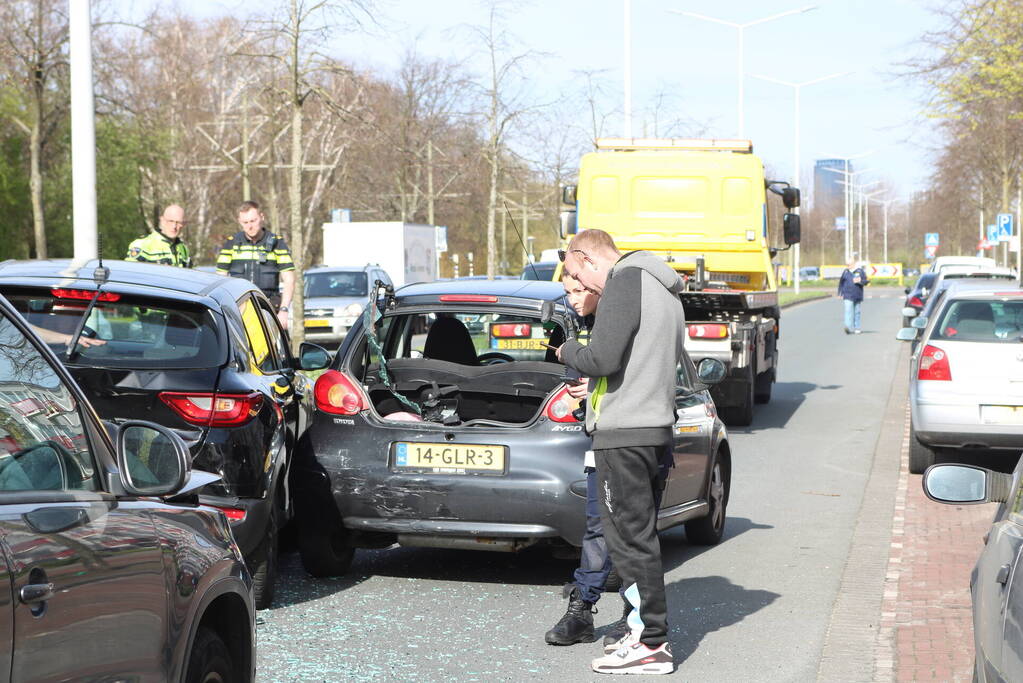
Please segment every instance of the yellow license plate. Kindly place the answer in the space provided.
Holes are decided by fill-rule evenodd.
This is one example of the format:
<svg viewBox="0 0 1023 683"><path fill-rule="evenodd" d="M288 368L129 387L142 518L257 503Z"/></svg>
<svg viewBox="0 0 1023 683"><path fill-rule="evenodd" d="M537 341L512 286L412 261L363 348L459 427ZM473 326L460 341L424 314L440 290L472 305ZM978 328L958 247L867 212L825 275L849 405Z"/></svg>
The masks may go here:
<svg viewBox="0 0 1023 683"><path fill-rule="evenodd" d="M546 341L543 339L497 339L497 349L516 350L546 350L540 343Z"/></svg>
<svg viewBox="0 0 1023 683"><path fill-rule="evenodd" d="M305 322L305 327L330 327L330 321L326 319L306 319Z"/></svg>
<svg viewBox="0 0 1023 683"><path fill-rule="evenodd" d="M466 474L470 473L501 474L505 471L506 459L506 447L497 445L437 443L398 442L394 446L394 469L399 470L414 470L448 474Z"/></svg>
<svg viewBox="0 0 1023 683"><path fill-rule="evenodd" d="M1023 425L1023 406L1001 405L981 405L981 420L982 424L1002 425Z"/></svg>

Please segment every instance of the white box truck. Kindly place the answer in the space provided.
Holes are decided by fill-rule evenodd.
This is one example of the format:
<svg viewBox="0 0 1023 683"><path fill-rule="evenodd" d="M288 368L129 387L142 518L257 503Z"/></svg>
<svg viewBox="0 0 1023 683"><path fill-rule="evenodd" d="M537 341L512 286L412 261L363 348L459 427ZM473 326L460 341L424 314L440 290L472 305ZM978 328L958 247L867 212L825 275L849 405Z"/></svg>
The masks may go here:
<svg viewBox="0 0 1023 683"><path fill-rule="evenodd" d="M434 281L437 276L436 226L399 222L332 222L323 224L323 264L327 266L359 267L369 264L378 264L388 273L396 289L406 284Z"/></svg>

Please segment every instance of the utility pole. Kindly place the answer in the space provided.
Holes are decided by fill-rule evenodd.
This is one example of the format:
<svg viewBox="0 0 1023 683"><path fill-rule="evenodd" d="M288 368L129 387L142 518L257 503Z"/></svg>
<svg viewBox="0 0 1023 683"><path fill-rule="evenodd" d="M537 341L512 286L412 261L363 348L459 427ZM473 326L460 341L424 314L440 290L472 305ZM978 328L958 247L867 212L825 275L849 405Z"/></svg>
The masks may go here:
<svg viewBox="0 0 1023 683"><path fill-rule="evenodd" d="M249 143L250 139L248 103L248 92L246 91L243 96L242 146L241 167L243 201L247 201L251 200L250 174L249 165Z"/></svg>
<svg viewBox="0 0 1023 683"><path fill-rule="evenodd" d="M78 260L95 259L98 255L98 241L96 191L94 97L91 40L91 0L70 0L69 17L72 161L73 208L73 236L74 258Z"/></svg>
<svg viewBox="0 0 1023 683"><path fill-rule="evenodd" d="M525 245L529 243L529 209L527 189L523 189L522 211L523 229L523 248L526 249ZM528 248L524 254L523 261L524 259L523 268L530 261Z"/></svg>

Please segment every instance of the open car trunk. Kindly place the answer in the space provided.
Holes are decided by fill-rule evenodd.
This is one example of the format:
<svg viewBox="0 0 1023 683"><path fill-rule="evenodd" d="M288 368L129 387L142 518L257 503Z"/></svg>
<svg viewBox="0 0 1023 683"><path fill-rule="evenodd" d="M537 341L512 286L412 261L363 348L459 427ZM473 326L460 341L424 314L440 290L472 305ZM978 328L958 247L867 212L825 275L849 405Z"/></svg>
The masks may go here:
<svg viewBox="0 0 1023 683"><path fill-rule="evenodd" d="M454 425L481 421L511 424L527 424L533 421L554 389L562 383L563 365L539 361L518 361L480 366L470 366L439 360L415 358L390 360L387 364L393 389L420 406L425 421ZM382 417L410 411L388 389L380 378L378 365L367 367L365 384L375 410Z"/></svg>

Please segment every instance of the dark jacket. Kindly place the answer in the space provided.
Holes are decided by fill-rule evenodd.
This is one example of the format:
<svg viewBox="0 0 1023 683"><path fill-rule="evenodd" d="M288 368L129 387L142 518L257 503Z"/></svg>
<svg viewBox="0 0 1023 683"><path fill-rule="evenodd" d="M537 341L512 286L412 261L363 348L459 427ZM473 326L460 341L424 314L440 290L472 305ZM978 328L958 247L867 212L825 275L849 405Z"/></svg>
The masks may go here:
<svg viewBox="0 0 1023 683"><path fill-rule="evenodd" d="M280 272L295 270L291 254L283 238L266 229L263 234L256 242L250 241L243 231L239 231L223 245L217 260L216 269L217 274L247 279L270 296L277 295Z"/></svg>
<svg viewBox="0 0 1023 683"><path fill-rule="evenodd" d="M679 296L682 289L682 279L663 260L646 251L626 253L611 270L598 304L595 323L587 346L571 339L562 345L562 360L568 366L591 378L591 388L586 419L587 431L592 434L594 450L628 446L658 446L670 442L675 416L675 390L676 368L682 354L685 327L683 309Z"/></svg>
<svg viewBox="0 0 1023 683"><path fill-rule="evenodd" d="M869 282L865 272L862 268L856 268L851 271L847 268L843 272L840 278L838 286L838 294L844 299L852 301L862 301L864 296L863 291L864 286Z"/></svg>

